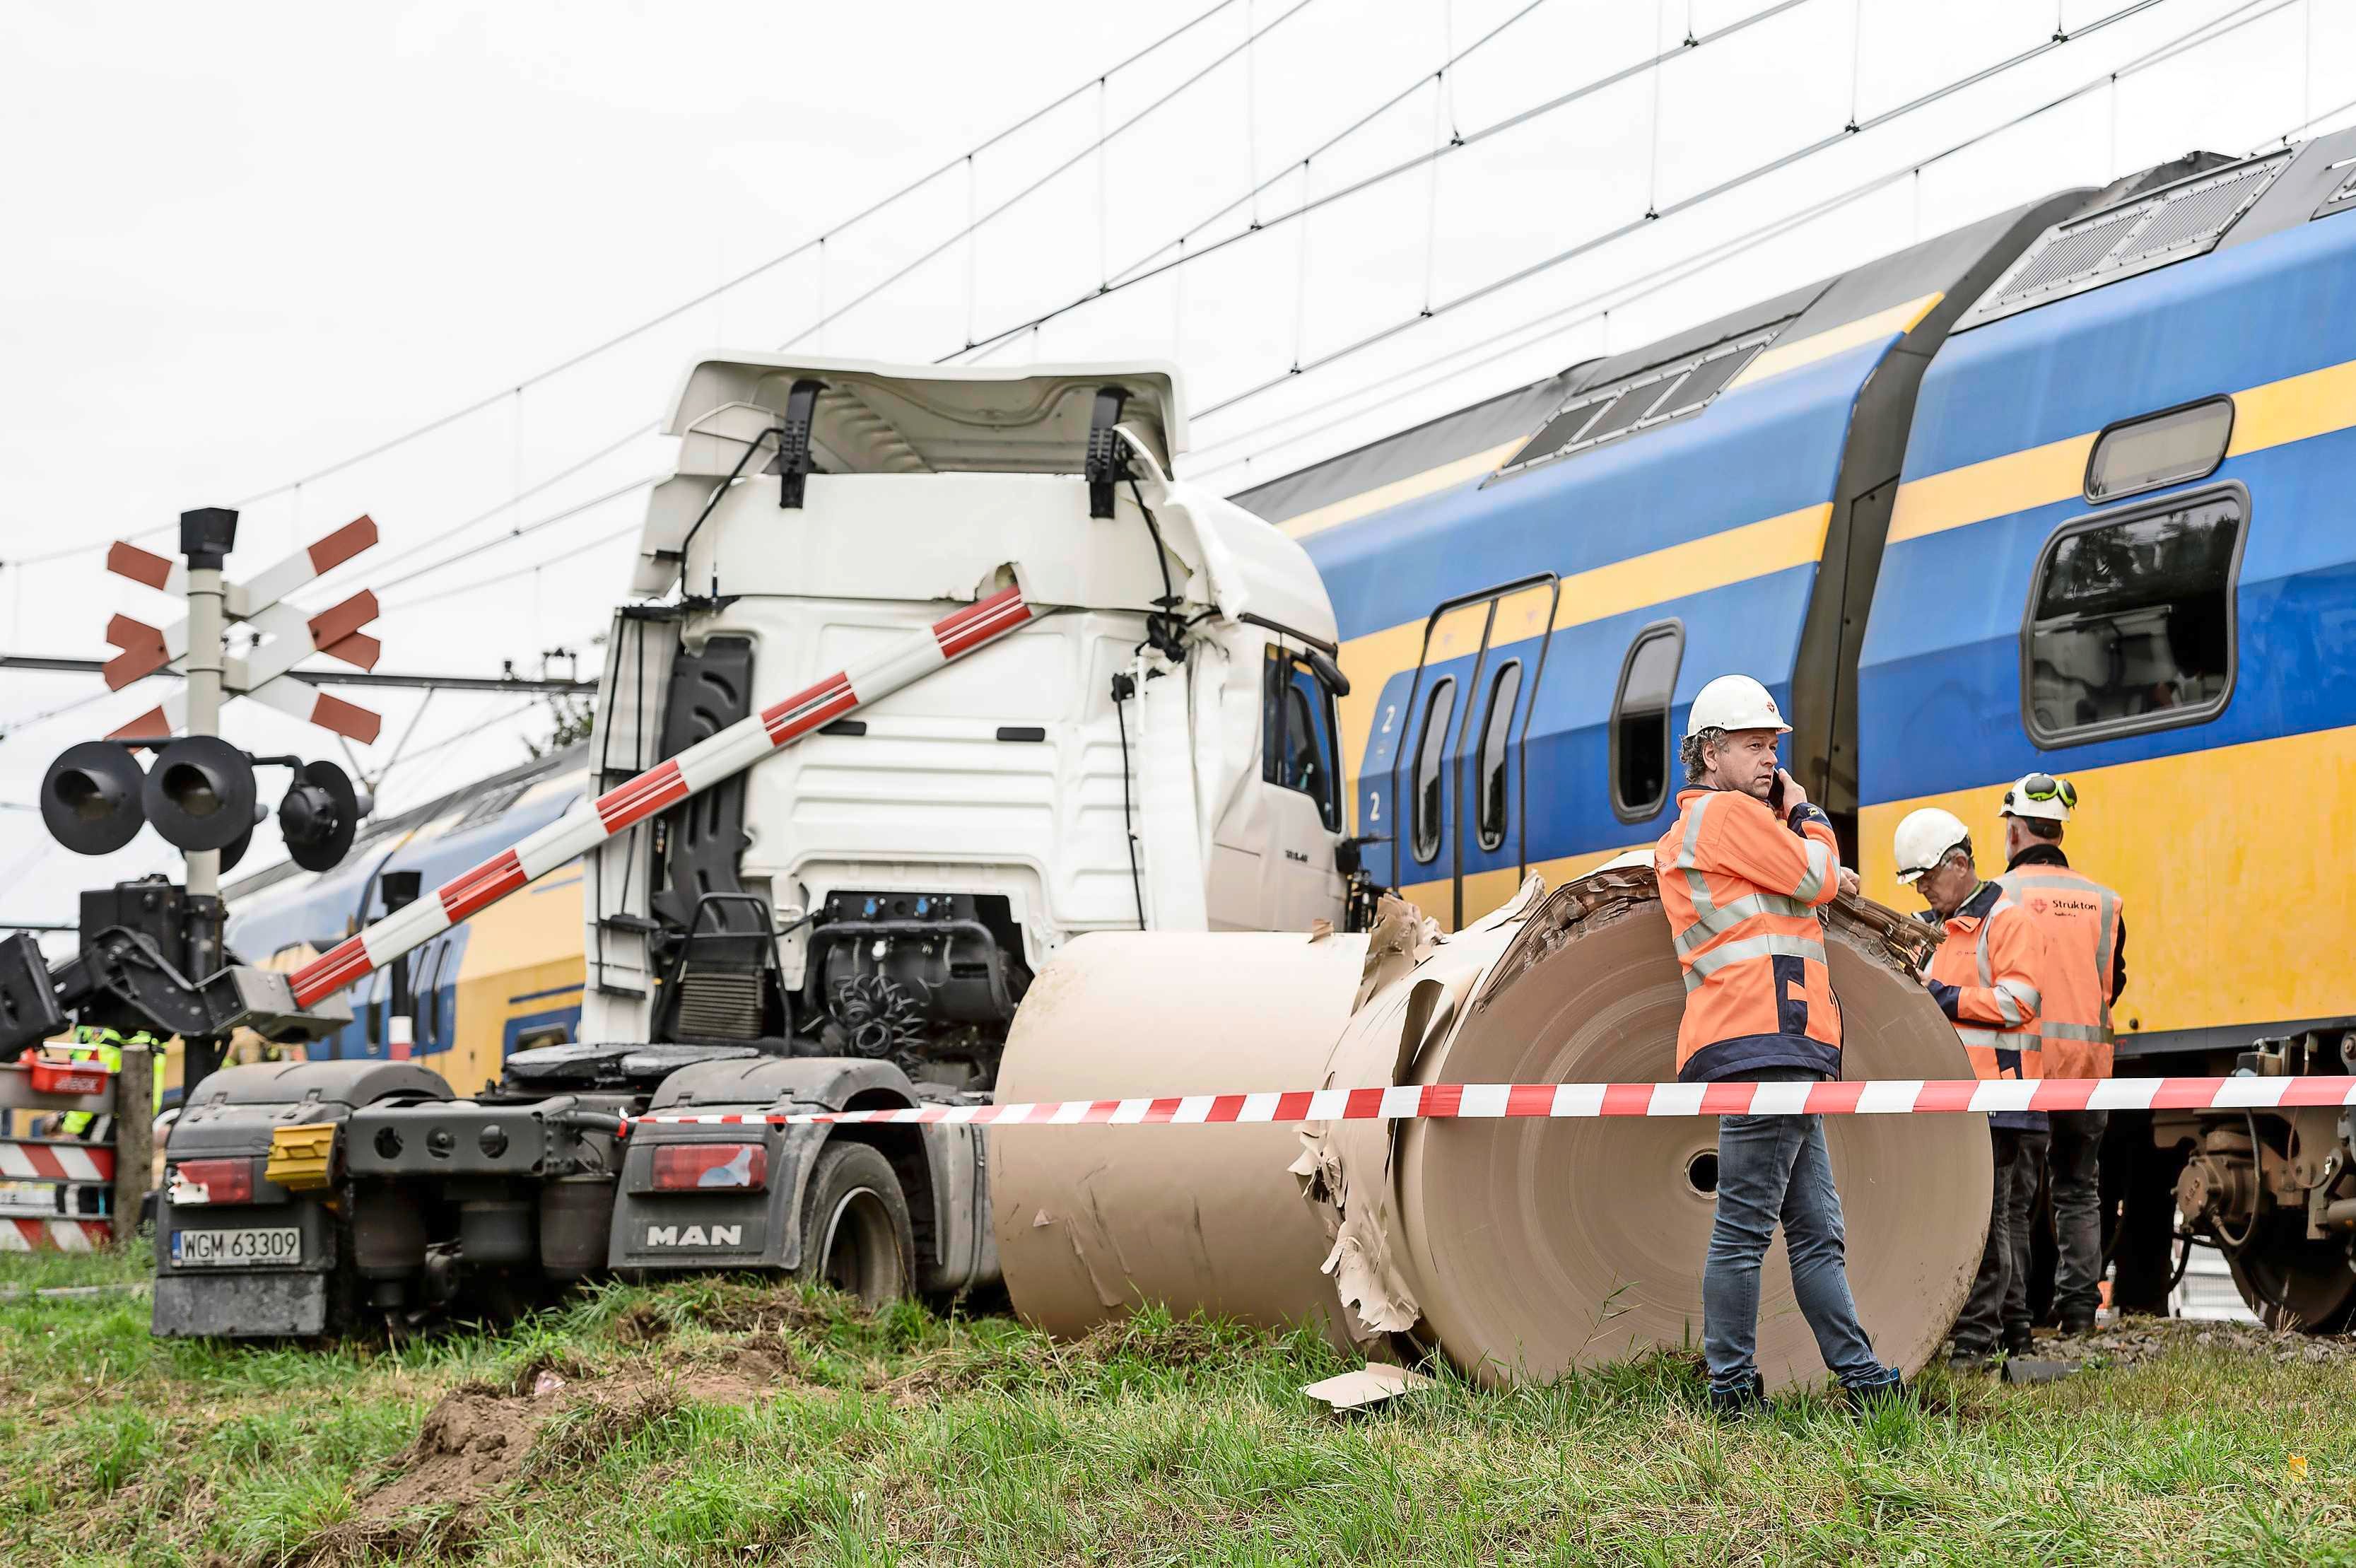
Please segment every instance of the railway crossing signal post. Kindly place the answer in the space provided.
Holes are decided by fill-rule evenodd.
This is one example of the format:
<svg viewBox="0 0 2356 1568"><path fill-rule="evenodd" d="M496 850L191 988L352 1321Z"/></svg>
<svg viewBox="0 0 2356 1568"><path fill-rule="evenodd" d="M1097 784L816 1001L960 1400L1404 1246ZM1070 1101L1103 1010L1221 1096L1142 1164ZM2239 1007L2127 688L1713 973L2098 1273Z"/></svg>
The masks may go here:
<svg viewBox="0 0 2356 1568"><path fill-rule="evenodd" d="M226 648L222 570L235 542L238 512L225 508L201 508L180 515L180 546L187 566L188 652L186 664L188 735L219 736ZM189 973L211 974L220 967L223 913L220 894L220 850L185 851ZM227 1038L212 1036L183 1040L183 1086L189 1091L220 1064Z"/></svg>
<svg viewBox="0 0 2356 1568"><path fill-rule="evenodd" d="M307 870L325 872L343 859L369 807L337 765L293 757L252 757L219 736L224 701L247 696L366 744L377 738L380 716L290 677L290 671L316 651L369 670L381 646L360 629L378 614L374 594L364 589L316 616L284 602L284 596L375 544L376 525L362 516L239 584L223 575L237 534L237 511L206 507L180 515L181 563L120 542L109 551L109 570L185 601L186 616L165 628L114 615L106 636L122 651L102 671L115 691L177 664L184 685L103 740L72 746L51 764L41 788L40 812L53 837L77 854L107 854L126 845L149 823L186 857L184 886L155 876L83 893L78 953L58 965L46 964L27 936L0 940L0 1057L59 1033L71 1015L83 1024L177 1036L184 1042L183 1088L191 1090L220 1066L231 1030L245 1020L278 1038L313 1037L338 1021L294 1003L283 977L227 964L220 876L242 854L261 816L253 771L258 764L289 768L294 775L278 813L289 857ZM263 637L240 658L228 651L224 634L230 620L245 621ZM156 754L143 771L136 751Z"/></svg>

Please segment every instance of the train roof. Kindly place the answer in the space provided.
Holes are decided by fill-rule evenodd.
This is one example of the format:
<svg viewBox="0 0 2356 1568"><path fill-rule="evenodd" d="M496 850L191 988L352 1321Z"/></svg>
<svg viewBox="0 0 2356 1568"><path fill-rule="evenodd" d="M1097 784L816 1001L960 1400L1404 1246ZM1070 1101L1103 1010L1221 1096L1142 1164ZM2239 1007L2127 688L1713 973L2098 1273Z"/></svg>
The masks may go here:
<svg viewBox="0 0 2356 1568"><path fill-rule="evenodd" d="M2050 219L2057 202L2074 209L2097 193L2081 189L2042 198L1621 353L1577 363L1556 374L1240 492L1232 499L1297 537L1312 534L1463 483L1610 449L1650 432L1704 414L1724 392L1757 383L1870 342L1905 336L1925 322L2029 214ZM1608 394L1637 381L1661 385L1682 372L1697 395L1668 392L1641 422L1615 423ZM1587 429L1558 427L1564 415L1582 413ZM1550 450L1533 437L1552 437Z"/></svg>

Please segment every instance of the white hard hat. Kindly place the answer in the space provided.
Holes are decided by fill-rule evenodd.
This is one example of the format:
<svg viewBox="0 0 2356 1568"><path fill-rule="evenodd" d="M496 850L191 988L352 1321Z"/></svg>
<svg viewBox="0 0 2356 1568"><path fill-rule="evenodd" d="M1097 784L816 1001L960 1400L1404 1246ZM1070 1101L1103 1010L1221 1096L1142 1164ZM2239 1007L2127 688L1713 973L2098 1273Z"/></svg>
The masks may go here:
<svg viewBox="0 0 2356 1568"><path fill-rule="evenodd" d="M1699 690L1690 707L1687 735L1689 738L1709 728L1732 732L1770 729L1781 734L1790 733L1791 726L1785 722L1774 700L1762 684L1747 675L1729 674L1712 680Z"/></svg>
<svg viewBox="0 0 2356 1568"><path fill-rule="evenodd" d="M1969 831L1964 822L1951 812L1936 808L1921 808L1910 813L1901 822L1894 834L1893 849L1900 881L1911 884L1940 864L1950 851L1968 842Z"/></svg>
<svg viewBox="0 0 2356 1568"><path fill-rule="evenodd" d="M2061 822L2068 822L2077 802L2077 790L2069 779L2039 772L2023 776L2006 790L2001 809L2001 815Z"/></svg>

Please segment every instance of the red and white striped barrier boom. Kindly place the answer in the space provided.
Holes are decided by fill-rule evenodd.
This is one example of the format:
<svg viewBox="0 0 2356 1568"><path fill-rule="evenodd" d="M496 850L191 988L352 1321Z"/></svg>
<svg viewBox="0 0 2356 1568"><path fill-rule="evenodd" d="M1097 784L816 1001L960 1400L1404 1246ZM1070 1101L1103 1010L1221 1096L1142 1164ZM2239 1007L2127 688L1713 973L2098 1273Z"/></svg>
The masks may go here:
<svg viewBox="0 0 2356 1568"><path fill-rule="evenodd" d="M1017 585L968 606L862 661L715 734L527 837L520 843L343 941L292 976L294 1004L305 1008L617 833L719 783L835 719L873 703L1019 628L1036 615Z"/></svg>
<svg viewBox="0 0 2356 1568"><path fill-rule="evenodd" d="M904 1108L838 1112L751 1113L657 1113L632 1119L636 1124L763 1125L954 1122L1028 1125L1262 1123L1309 1121L1649 1117L1729 1115L1896 1114L2020 1112L2271 1109L2356 1105L2356 1076L2269 1077L2048 1079L1572 1084L1455 1084Z"/></svg>

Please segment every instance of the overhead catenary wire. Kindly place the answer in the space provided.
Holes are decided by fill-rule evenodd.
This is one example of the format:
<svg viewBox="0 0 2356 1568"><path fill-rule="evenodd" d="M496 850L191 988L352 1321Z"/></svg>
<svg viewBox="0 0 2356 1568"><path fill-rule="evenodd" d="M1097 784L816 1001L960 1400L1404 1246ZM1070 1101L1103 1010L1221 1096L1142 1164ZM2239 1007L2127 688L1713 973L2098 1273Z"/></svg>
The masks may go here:
<svg viewBox="0 0 2356 1568"><path fill-rule="evenodd" d="M510 530L505 534L454 553L377 585L381 591L392 589L441 571L491 550L499 548L538 532L577 515L659 481L660 475L648 474L603 493Z"/></svg>
<svg viewBox="0 0 2356 1568"><path fill-rule="evenodd" d="M1113 64L1091 72L1079 83L950 159L891 191L809 240L802 241L733 276L537 371L504 383L492 392L288 481L239 499L231 504L242 509L313 484L455 424L513 396L562 375L695 310L862 225L958 168L969 158L998 146L1074 102L1111 77L1133 68L1237 4L1238 0L1218 0ZM106 549L106 541L1 560L0 568L37 564ZM175 531L176 522L128 535L140 540Z"/></svg>
<svg viewBox="0 0 2356 1568"><path fill-rule="evenodd" d="M1086 161L1099 145L1092 142L982 214L967 229L958 230L838 306L822 312L817 319L777 346L780 350L792 348L948 252L969 236ZM1110 129L1102 139L1107 145L1205 80L1257 41L1316 4L1318 0L1296 0L1295 4L1250 36L1246 42L1224 53ZM1004 334L995 334L973 345L980 348L996 340ZM1112 292L1109 284L1098 293ZM1786 0L1791 4L1805 3L1802 0Z"/></svg>
<svg viewBox="0 0 2356 1568"><path fill-rule="evenodd" d="M1304 374L1347 359L1425 322L1452 312L1623 239L1651 223L1698 207L1940 101L2161 4L2166 0L2133 0L2128 4L2084 26L2066 39L2049 39L2001 61L1945 84L1860 123L1856 131L1847 128L1784 154L1575 244L1547 258L1517 269L1362 337L1279 376L1210 403L1194 412L1194 418L1207 418Z"/></svg>
<svg viewBox="0 0 2356 1568"><path fill-rule="evenodd" d="M1419 76L1388 98L1301 156L1305 161L1323 156L1430 84L1435 90L1435 145L1439 145L1438 126L1444 123L1454 134L1454 105L1449 70L1490 44L1547 4L1547 0L1531 0L1463 49L1452 52L1452 44L1443 38L1443 60L1436 70ZM1245 193L1202 218L1173 238L1113 272L1110 281L1117 285L1129 280L1135 272L1173 249L1182 249L1202 230L1238 209L1252 209L1252 227L1258 227L1256 199L1291 174L1292 164L1289 161L1278 173L1253 184Z"/></svg>
<svg viewBox="0 0 2356 1568"><path fill-rule="evenodd" d="M1580 311L1589 311L1472 364L1459 368L1324 424L1268 442L1244 456L1189 468L1193 478L1244 466L1400 400L1597 319L1608 319L1611 311L1681 282L1697 272L1744 254L1801 225L1850 205L1904 179L1919 182L1921 172L2084 97L2223 38L2302 0L2245 0L2244 5L2206 21L2118 67L1931 155L1907 161L1901 167L1869 179L1687 259L1671 272L1607 289L1540 317L1413 365L1400 374L1412 375ZM1264 435L1270 426L1264 425L1194 449L1194 458ZM2356 107L2356 98L2317 117L2318 123ZM1588 308L1606 298L1612 302L1599 311ZM1270 382L1269 390L1289 382L1290 377Z"/></svg>
<svg viewBox="0 0 2356 1568"><path fill-rule="evenodd" d="M1316 2L1298 0L1296 4L1250 35L1243 45L1228 49L1080 150L990 209L970 217L966 226L839 306L830 306L825 293L826 241L879 211L892 201L961 166L969 153L959 157L813 240L785 252L716 290L704 294L632 330L559 365L400 437L293 482L240 501L241 506L311 483L498 403L701 304L729 288L799 254L815 252L819 266L818 317L777 347L788 349L815 336L822 342L826 328L964 242L976 243L981 229L1193 88L1236 57L1253 41L1270 33ZM586 456L560 469L521 493L443 532L424 544L444 540L509 510L512 501L537 492L587 467L624 446L659 428L659 422L648 422L619 435ZM981 152L1054 109L1073 101L1091 90L1101 91L1111 75L1143 58L1149 48L1087 81L1052 104L972 150ZM1223 1L1196 18L1197 23L1237 1ZM1163 43L1180 36L1175 32L1164 36ZM426 546L412 546L406 555Z"/></svg>
<svg viewBox="0 0 2356 1568"><path fill-rule="evenodd" d="M380 612L387 615L469 594L534 575L545 569L551 563L541 561L386 604ZM640 530L642 521L635 520L616 531L569 545L567 553L575 554L615 542Z"/></svg>
<svg viewBox="0 0 2356 1568"><path fill-rule="evenodd" d="M1812 0L1778 0L1772 5L1658 55L1631 64L1468 134L1457 131L1446 144L1378 170L1286 211L1256 219L1251 226L1188 251L1183 257L1152 266L1134 265L1114 283L977 339L974 349L986 348L1007 337L1035 329L1066 314L1207 257L1325 207L1425 167L1428 164L1514 130L1644 73L1656 64L1740 33ZM1167 242L1150 254L1159 254L1171 247ZM2160 4L2162 0L2139 0L2142 5ZM943 356L944 362L969 349Z"/></svg>
<svg viewBox="0 0 2356 1568"><path fill-rule="evenodd" d="M1237 0L1215 0L1215 4L1108 68L1091 72L1085 81L951 159L888 193L850 217L830 226L822 234L776 253L729 279L495 392L298 478L242 499L237 504L249 505L331 476L489 408L509 395L555 378L768 273L862 224L956 169L969 158L991 149L1084 95L1103 81L1139 63L1236 4Z"/></svg>

